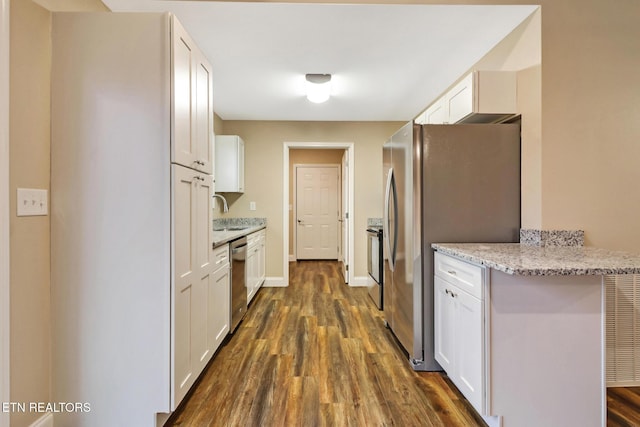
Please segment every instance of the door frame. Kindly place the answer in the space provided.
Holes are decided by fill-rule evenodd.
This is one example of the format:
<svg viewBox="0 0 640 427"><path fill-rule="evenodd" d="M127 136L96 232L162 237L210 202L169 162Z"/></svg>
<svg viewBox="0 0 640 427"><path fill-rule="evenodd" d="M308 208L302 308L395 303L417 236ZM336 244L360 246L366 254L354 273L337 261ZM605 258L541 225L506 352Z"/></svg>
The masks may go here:
<svg viewBox="0 0 640 427"><path fill-rule="evenodd" d="M297 169L300 167L308 167L306 168L318 167L335 168L339 177L336 196L339 208L342 202L341 199L341 189L343 180L342 177L339 164L294 164L294 170L293 177L294 181L293 190L293 215L294 221L297 217ZM294 223L293 232L293 254L296 260L298 259L297 254L297 228ZM337 226L338 238L341 232L341 226L337 218L338 225ZM339 237L338 242L339 246L342 246ZM340 251L338 251L338 261L340 256ZM340 215L340 211L339 209L338 215Z"/></svg>
<svg viewBox="0 0 640 427"><path fill-rule="evenodd" d="M0 370L3 374L0 380L0 402L10 402L10 396L10 291L10 250L9 237L10 233L9 216L10 211L9 182L9 98L10 32L9 27L10 23L9 0L0 0L0 41L1 45L0 66ZM9 414L0 412L0 426L9 426Z"/></svg>
<svg viewBox="0 0 640 427"><path fill-rule="evenodd" d="M347 262L353 269L354 261L354 197L354 179L355 161L354 156L355 148L353 142L283 142L283 203L282 207L283 227L282 231L283 237L283 282L284 286L289 286L289 149L343 149L347 151L348 161L350 166L348 175L349 198L347 207L349 214L348 222L349 228L349 239L347 251Z"/></svg>

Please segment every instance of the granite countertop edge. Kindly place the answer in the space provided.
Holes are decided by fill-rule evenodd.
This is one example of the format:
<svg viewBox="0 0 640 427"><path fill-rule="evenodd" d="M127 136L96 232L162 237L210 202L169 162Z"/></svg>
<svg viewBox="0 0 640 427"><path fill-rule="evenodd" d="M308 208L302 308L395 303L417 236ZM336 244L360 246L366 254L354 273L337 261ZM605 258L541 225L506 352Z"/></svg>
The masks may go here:
<svg viewBox="0 0 640 427"><path fill-rule="evenodd" d="M472 263L482 265L511 275L526 276L549 276L588 275L640 274L640 255L636 254L588 247L558 247L550 248L518 244L520 243L457 244L433 243L432 248L442 253L457 257Z"/></svg>
<svg viewBox="0 0 640 427"><path fill-rule="evenodd" d="M237 239L248 235L266 228L266 224L261 224L263 225L249 226L241 230L213 230L213 247L214 249L218 247Z"/></svg>

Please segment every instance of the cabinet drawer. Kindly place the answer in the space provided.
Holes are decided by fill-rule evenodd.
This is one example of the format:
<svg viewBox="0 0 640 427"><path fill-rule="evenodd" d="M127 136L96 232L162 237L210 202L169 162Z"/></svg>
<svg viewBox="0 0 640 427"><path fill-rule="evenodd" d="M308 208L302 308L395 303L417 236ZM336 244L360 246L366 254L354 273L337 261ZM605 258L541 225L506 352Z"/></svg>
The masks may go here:
<svg viewBox="0 0 640 427"><path fill-rule="evenodd" d="M252 233L247 236L247 244L249 248L251 248L262 243L264 240L265 234L264 230L260 230Z"/></svg>
<svg viewBox="0 0 640 427"><path fill-rule="evenodd" d="M229 265L229 244L224 245L214 249L213 252L214 271L228 263Z"/></svg>
<svg viewBox="0 0 640 427"><path fill-rule="evenodd" d="M434 271L435 275L449 282L458 286L463 290L480 299L483 299L483 267L477 266L447 255L435 252L434 257Z"/></svg>

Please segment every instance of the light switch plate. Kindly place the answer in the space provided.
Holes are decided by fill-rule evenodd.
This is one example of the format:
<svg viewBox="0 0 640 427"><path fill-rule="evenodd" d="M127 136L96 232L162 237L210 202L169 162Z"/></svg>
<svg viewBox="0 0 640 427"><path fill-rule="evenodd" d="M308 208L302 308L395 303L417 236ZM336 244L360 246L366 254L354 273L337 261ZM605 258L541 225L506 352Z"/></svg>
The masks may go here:
<svg viewBox="0 0 640 427"><path fill-rule="evenodd" d="M256 210L256 202L252 201L249 206L249 210L254 211Z"/></svg>
<svg viewBox="0 0 640 427"><path fill-rule="evenodd" d="M48 194L47 190L41 189L33 189L17 188L17 216L40 216L48 214Z"/></svg>

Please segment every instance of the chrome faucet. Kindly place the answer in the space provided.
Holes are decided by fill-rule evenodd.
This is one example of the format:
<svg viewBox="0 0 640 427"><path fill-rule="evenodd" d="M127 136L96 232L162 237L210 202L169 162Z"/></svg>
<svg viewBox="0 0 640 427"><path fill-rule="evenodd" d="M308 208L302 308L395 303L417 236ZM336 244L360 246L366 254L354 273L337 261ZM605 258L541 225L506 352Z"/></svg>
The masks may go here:
<svg viewBox="0 0 640 427"><path fill-rule="evenodd" d="M223 212L226 213L229 211L227 200L226 201L225 197L219 194L213 194L212 198L213 196L214 200L216 197L220 198L223 202Z"/></svg>

